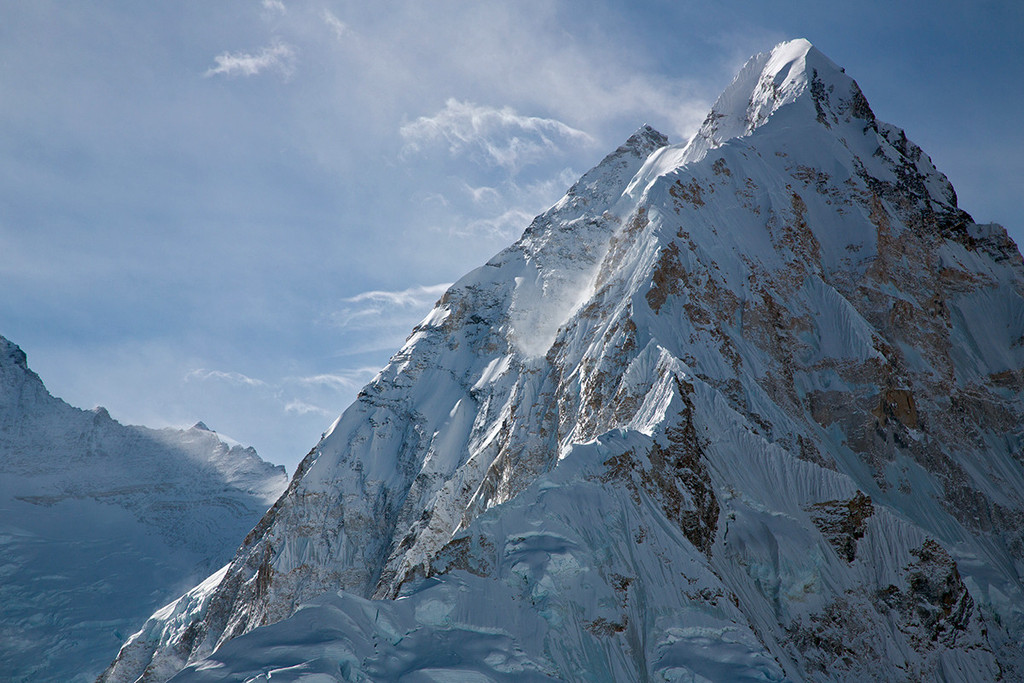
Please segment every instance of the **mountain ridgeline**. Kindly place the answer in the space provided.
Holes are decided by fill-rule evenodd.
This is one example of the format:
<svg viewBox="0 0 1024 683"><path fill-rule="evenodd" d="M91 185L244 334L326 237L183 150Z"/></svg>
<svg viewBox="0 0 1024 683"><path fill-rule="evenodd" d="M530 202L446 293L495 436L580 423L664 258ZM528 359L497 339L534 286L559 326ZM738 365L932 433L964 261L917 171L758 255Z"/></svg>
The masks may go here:
<svg viewBox="0 0 1024 683"><path fill-rule="evenodd" d="M717 101L695 137L679 146L645 126L583 177L514 244L454 284L386 366L305 458L287 490L243 543L229 566L156 614L125 644L103 681L296 680L319 673L326 680L684 680L1010 680L1024 677L1024 465L1024 261L1003 228L973 222L947 180L902 130L878 120L854 80L806 41L796 39L752 58Z"/></svg>
<svg viewBox="0 0 1024 683"><path fill-rule="evenodd" d="M188 430L154 429L119 424L103 408L80 410L51 395L29 366L24 351L0 336L0 656L0 680L16 682L55 681L71 683L95 681L130 633L141 626L152 611L231 559L232 545L253 526L288 484L284 469L267 464L250 448L228 444L201 423Z"/></svg>

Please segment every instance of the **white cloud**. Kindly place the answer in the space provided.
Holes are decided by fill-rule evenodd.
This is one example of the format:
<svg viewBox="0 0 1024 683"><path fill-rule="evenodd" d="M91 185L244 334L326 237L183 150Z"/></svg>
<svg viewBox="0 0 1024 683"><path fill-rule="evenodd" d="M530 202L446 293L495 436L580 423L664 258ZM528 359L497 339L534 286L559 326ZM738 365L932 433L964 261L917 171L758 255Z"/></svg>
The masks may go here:
<svg viewBox="0 0 1024 683"><path fill-rule="evenodd" d="M419 192L419 201L423 203L423 204L446 208L450 206L449 200L442 193L425 193Z"/></svg>
<svg viewBox="0 0 1024 683"><path fill-rule="evenodd" d="M565 147L588 145L593 143L593 137L556 119L520 115L512 107L494 108L449 98L443 109L432 116L425 116L400 127L400 134L406 142L405 153L422 152L427 145L445 142L451 155L467 154L491 165L499 166L514 172L523 166L546 158Z"/></svg>
<svg viewBox="0 0 1024 683"><path fill-rule="evenodd" d="M253 76L269 69L276 70L286 78L290 76L294 70L295 52L294 48L283 42L276 41L269 46L262 48L257 54L251 54L240 52L234 53L226 52L216 56L215 61L216 65L207 70L204 75L210 77L215 75L234 76Z"/></svg>
<svg viewBox="0 0 1024 683"><path fill-rule="evenodd" d="M474 204L481 204L496 203L501 201L502 195L496 188L488 186L473 187L463 181L463 187L472 199Z"/></svg>
<svg viewBox="0 0 1024 683"><path fill-rule="evenodd" d="M304 377L293 378L295 382L301 385L311 387L325 387L331 389L345 391L357 390L363 386L380 370L376 367L362 367L331 373L327 373Z"/></svg>
<svg viewBox="0 0 1024 683"><path fill-rule="evenodd" d="M511 208L496 216L475 219L469 221L463 225L451 229L451 234L462 235L479 235L507 240L517 239L533 219L536 214L517 208Z"/></svg>
<svg viewBox="0 0 1024 683"><path fill-rule="evenodd" d="M269 12L282 14L282 15L287 13L287 9L281 0L262 0L262 7Z"/></svg>
<svg viewBox="0 0 1024 683"><path fill-rule="evenodd" d="M262 387L267 386L267 383L261 380L249 377L241 373L235 372L229 372L199 368L192 370L185 375L185 381L195 380L204 381L211 379L225 381L230 383L254 387Z"/></svg>
<svg viewBox="0 0 1024 683"><path fill-rule="evenodd" d="M362 303L369 302L406 308L411 307L419 307L433 303L438 298L450 287L452 283L442 283L433 285L421 285L398 291L388 291L376 290L363 292L342 300L347 303Z"/></svg>
<svg viewBox="0 0 1024 683"><path fill-rule="evenodd" d="M513 187L514 195L519 201L527 203L537 207L536 213L555 201L570 188L570 186L583 174L571 168L564 168L557 173L537 179L533 182Z"/></svg>
<svg viewBox="0 0 1024 683"><path fill-rule="evenodd" d="M380 307L368 307L364 308L354 307L344 307L331 314L330 318L335 325L347 328L360 329L372 326L379 323L373 322L380 319L382 311Z"/></svg>
<svg viewBox="0 0 1024 683"><path fill-rule="evenodd" d="M448 224L448 228L439 230L454 235L483 237L507 242L518 238L535 217L553 204L578 178L579 173L568 167L558 172L543 176L533 182L521 184L510 177L498 187L474 187L462 180L461 184L462 190L473 199L473 210L491 210L490 215L462 216Z"/></svg>
<svg viewBox="0 0 1024 683"><path fill-rule="evenodd" d="M339 308L324 314L322 321L340 330L339 347L339 356L349 356L397 349L402 343L416 324L423 319L440 296L450 287L450 282L432 285L420 285L401 290L378 290L366 291L341 300ZM314 378L322 384L333 383L338 389L348 382L355 387L364 385L379 368L354 368Z"/></svg>
<svg viewBox="0 0 1024 683"><path fill-rule="evenodd" d="M256 401L295 416L313 415L331 417L337 415L347 401L346 397L354 394L376 374L379 368L353 367L315 375L278 378L268 381L254 378L238 372L200 368L189 371L185 376L186 382L215 382L221 385L217 391L227 392L232 401ZM214 391L212 387L203 391ZM323 405L332 406L326 409Z"/></svg>
<svg viewBox="0 0 1024 683"><path fill-rule="evenodd" d="M301 415L315 414L327 417L331 417L336 414L331 411L298 399L294 399L285 405L285 412Z"/></svg>
<svg viewBox="0 0 1024 683"><path fill-rule="evenodd" d="M324 21L334 34L339 40L345 37L350 32L350 28L334 14L329 10L325 8L323 15Z"/></svg>

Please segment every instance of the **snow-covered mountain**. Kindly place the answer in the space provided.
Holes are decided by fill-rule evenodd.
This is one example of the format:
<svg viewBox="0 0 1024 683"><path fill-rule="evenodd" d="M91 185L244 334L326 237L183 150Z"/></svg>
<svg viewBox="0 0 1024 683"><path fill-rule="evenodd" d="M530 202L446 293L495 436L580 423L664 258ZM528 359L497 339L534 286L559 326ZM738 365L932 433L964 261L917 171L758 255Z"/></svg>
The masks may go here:
<svg viewBox="0 0 1024 683"><path fill-rule="evenodd" d="M239 538L249 531L288 484L284 470L262 461L253 449L227 444L201 423L188 430L156 430L119 424L103 408L83 412L50 395L37 375L28 368L24 352L0 336L0 679L7 681L94 681L127 637L153 610L230 560Z"/></svg>
<svg viewBox="0 0 1024 683"><path fill-rule="evenodd" d="M308 680L1013 680L1024 676L1024 261L1001 226L977 224L962 210L948 181L899 128L878 121L854 80L806 41L797 39L751 59L718 100L694 139L677 146L646 126L582 178L513 245L456 283L305 459L288 489L244 542L232 564L153 616L127 643L103 680L130 681L174 681Z"/></svg>

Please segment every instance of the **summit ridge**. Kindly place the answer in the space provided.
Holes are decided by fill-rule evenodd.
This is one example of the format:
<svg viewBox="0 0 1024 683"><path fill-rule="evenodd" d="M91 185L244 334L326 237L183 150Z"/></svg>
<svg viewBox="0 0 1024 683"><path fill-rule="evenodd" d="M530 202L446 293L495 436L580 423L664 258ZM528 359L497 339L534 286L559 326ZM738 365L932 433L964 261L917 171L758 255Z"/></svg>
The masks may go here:
<svg viewBox="0 0 1024 683"><path fill-rule="evenodd" d="M697 135L692 142L694 149L705 140L711 149L732 138L748 135L768 120L775 111L784 106L796 102L804 93L811 91L816 108L816 117L819 122L827 122L825 91L830 91L842 98L858 98L859 91L844 71L804 39L797 39L779 45L769 52L758 54L750 59L716 101Z"/></svg>

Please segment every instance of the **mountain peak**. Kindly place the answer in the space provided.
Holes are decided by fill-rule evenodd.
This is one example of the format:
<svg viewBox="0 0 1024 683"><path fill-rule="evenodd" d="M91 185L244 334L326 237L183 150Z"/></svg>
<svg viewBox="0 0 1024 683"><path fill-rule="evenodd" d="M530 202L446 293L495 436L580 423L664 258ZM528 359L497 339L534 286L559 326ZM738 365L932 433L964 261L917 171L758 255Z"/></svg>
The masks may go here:
<svg viewBox="0 0 1024 683"><path fill-rule="evenodd" d="M50 394L18 345L0 336L0 510L0 536L3 540L4 577L0 584L0 656L4 680L94 680L116 651L125 633L137 628L152 611L175 596L177 585L193 583L231 558L231 545L249 530L287 485L285 471L259 459L254 451L232 449L210 434L205 439L181 430L122 425L102 406L83 411Z"/></svg>
<svg viewBox="0 0 1024 683"><path fill-rule="evenodd" d="M13 364L27 370L27 360L26 355L22 349L16 344L0 336L0 352L6 363L8 359Z"/></svg>
<svg viewBox="0 0 1024 683"><path fill-rule="evenodd" d="M837 65L805 39L796 39L778 44L772 50L752 56L716 101L698 132L687 146L687 158L693 160L731 139L748 135L768 121L778 110L787 105L802 102L817 121L828 127L837 122L840 116L852 116L873 121L874 117L857 84Z"/></svg>
<svg viewBox="0 0 1024 683"><path fill-rule="evenodd" d="M669 144L669 138L649 125L645 123L632 134L626 141L623 146L629 148L639 154L646 156L656 150Z"/></svg>
<svg viewBox="0 0 1024 683"><path fill-rule="evenodd" d="M584 668L598 680L688 679L801 680L932 680L945 671L978 671L977 681L1024 668L1018 644L1024 627L1024 586L1020 580L1024 478L1020 460L1024 406L1024 277L987 230L956 209L948 182L898 128L876 121L855 82L804 39L753 57L719 99L698 135L686 145L666 145L664 136L644 125L531 223L519 241L458 281L303 461L287 491L241 546L231 566L159 613L126 644L103 681L133 681L148 671L193 666L175 680L247 679L290 662L322 662L319 636L328 619L339 618L339 643L371 678L393 678L419 670L481 672L480 678L506 679L508 670L572 680ZM443 662L434 657L439 637L468 647ZM480 645L477 635L497 633L504 644ZM415 634L388 652L393 633Z"/></svg>

